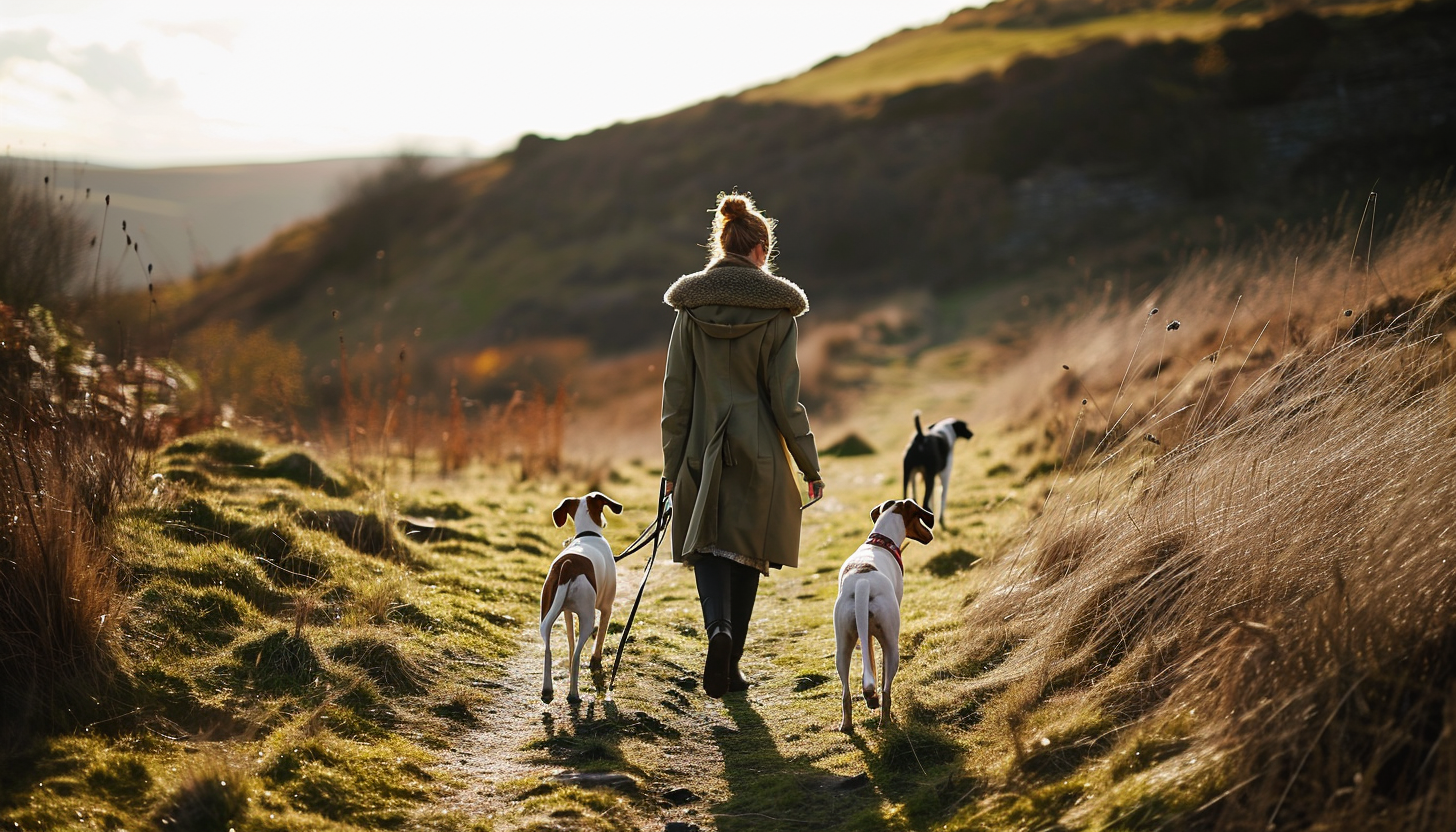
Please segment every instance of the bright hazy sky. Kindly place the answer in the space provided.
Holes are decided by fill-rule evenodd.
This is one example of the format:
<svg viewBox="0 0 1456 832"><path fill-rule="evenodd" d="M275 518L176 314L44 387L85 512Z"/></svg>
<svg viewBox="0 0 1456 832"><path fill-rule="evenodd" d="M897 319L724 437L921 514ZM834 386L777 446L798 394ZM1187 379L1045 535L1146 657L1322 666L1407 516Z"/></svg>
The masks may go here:
<svg viewBox="0 0 1456 832"><path fill-rule="evenodd" d="M15 156L134 166L283 160L392 153L403 148L450 154L489 154L511 146L523 132L564 137L618 121L638 119L798 73L832 54L853 52L900 28L936 22L972 0L513 0L396 0L390 3L301 0L220 3L201 0L4 0L0 5L0 147Z"/></svg>

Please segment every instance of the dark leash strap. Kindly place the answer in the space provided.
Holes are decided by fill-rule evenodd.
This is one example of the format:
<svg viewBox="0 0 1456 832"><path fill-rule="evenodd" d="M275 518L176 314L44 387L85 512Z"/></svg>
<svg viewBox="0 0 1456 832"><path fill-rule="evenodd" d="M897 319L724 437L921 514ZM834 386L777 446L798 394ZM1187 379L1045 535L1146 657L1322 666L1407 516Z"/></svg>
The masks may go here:
<svg viewBox="0 0 1456 832"><path fill-rule="evenodd" d="M654 521L645 528L638 538L618 555L614 556L614 561L619 562L645 547L648 542L653 542L659 534L663 525L666 521L665 516L670 518L670 510L665 514L663 508L665 496L665 483L660 488L660 496L658 506L658 513Z"/></svg>
<svg viewBox="0 0 1456 832"><path fill-rule="evenodd" d="M672 510L669 496L666 492L666 481L662 480L660 484L657 517L653 524L645 531L639 543L633 544L637 549L646 544L649 533L652 544L652 551L644 565L643 574L635 600L622 631L607 688L608 699L614 689L615 680L634 619L640 605L657 552L669 526ZM617 561L636 550L630 547Z"/></svg>

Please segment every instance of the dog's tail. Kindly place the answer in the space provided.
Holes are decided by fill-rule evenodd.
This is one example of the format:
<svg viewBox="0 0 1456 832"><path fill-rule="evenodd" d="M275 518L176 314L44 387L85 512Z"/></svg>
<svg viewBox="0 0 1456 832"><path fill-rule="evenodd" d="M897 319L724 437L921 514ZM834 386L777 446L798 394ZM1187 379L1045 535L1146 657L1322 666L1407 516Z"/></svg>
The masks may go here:
<svg viewBox="0 0 1456 832"><path fill-rule="evenodd" d="M924 436L921 424L921 411L917 409L914 414L914 420L917 436Z"/></svg>
<svg viewBox="0 0 1456 832"><path fill-rule="evenodd" d="M549 646L550 632L552 626L560 615L565 605L567 598L567 594L563 589L558 567L552 570L556 573L549 575L542 592L541 635L543 642Z"/></svg>
<svg viewBox="0 0 1456 832"><path fill-rule="evenodd" d="M878 698L874 676L872 638L869 626L869 604L871 589L867 580L856 581L854 589L854 597L856 624L864 667L862 682L864 697L869 708L874 709L878 707Z"/></svg>

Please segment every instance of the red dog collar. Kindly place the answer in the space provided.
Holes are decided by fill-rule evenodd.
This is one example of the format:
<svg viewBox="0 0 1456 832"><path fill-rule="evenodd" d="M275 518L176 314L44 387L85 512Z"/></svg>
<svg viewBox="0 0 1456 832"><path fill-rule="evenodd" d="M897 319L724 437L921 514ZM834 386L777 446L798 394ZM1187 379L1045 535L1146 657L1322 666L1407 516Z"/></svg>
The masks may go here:
<svg viewBox="0 0 1456 832"><path fill-rule="evenodd" d="M869 545L877 546L886 550L892 554L903 573L904 569L901 551L901 548L897 545L888 537L878 533L871 533L866 542Z"/></svg>

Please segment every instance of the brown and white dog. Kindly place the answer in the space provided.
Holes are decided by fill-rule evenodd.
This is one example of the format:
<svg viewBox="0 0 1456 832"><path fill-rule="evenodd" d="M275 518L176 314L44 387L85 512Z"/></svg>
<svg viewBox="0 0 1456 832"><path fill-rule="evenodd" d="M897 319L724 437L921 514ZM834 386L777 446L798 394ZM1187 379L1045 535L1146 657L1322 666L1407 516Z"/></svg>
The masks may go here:
<svg viewBox="0 0 1456 832"><path fill-rule="evenodd" d="M875 525L867 540L844 563L840 571L839 590L833 613L836 641L836 663L842 687L843 714L840 730L847 733L852 731L849 677L850 664L856 643L860 645L864 664L862 688L869 709L877 709L883 697L882 726L891 723L891 686L899 664L900 603L903 595L904 569L900 551L907 537L926 545L933 540L934 515L912 500L886 501L872 510L870 516ZM880 642L884 664L880 693L876 691L873 643L876 639Z"/></svg>
<svg viewBox="0 0 1456 832"><path fill-rule="evenodd" d="M564 550L552 563L542 591L540 635L545 646L544 676L540 699L549 704L554 698L550 636L555 621L564 611L568 645L575 644L570 664L570 685L567 700L572 703L580 702L578 683L581 653L592 632L587 623L595 623L596 641L590 664L592 668L600 668L604 643L616 593L616 570L612 549L602 533L605 524L604 508L620 515L624 506L598 491L582 497L563 500L551 514L556 527L564 526L568 518L573 520L576 533ZM580 635L574 634L573 615ZM600 612L600 620L594 621L594 612Z"/></svg>

